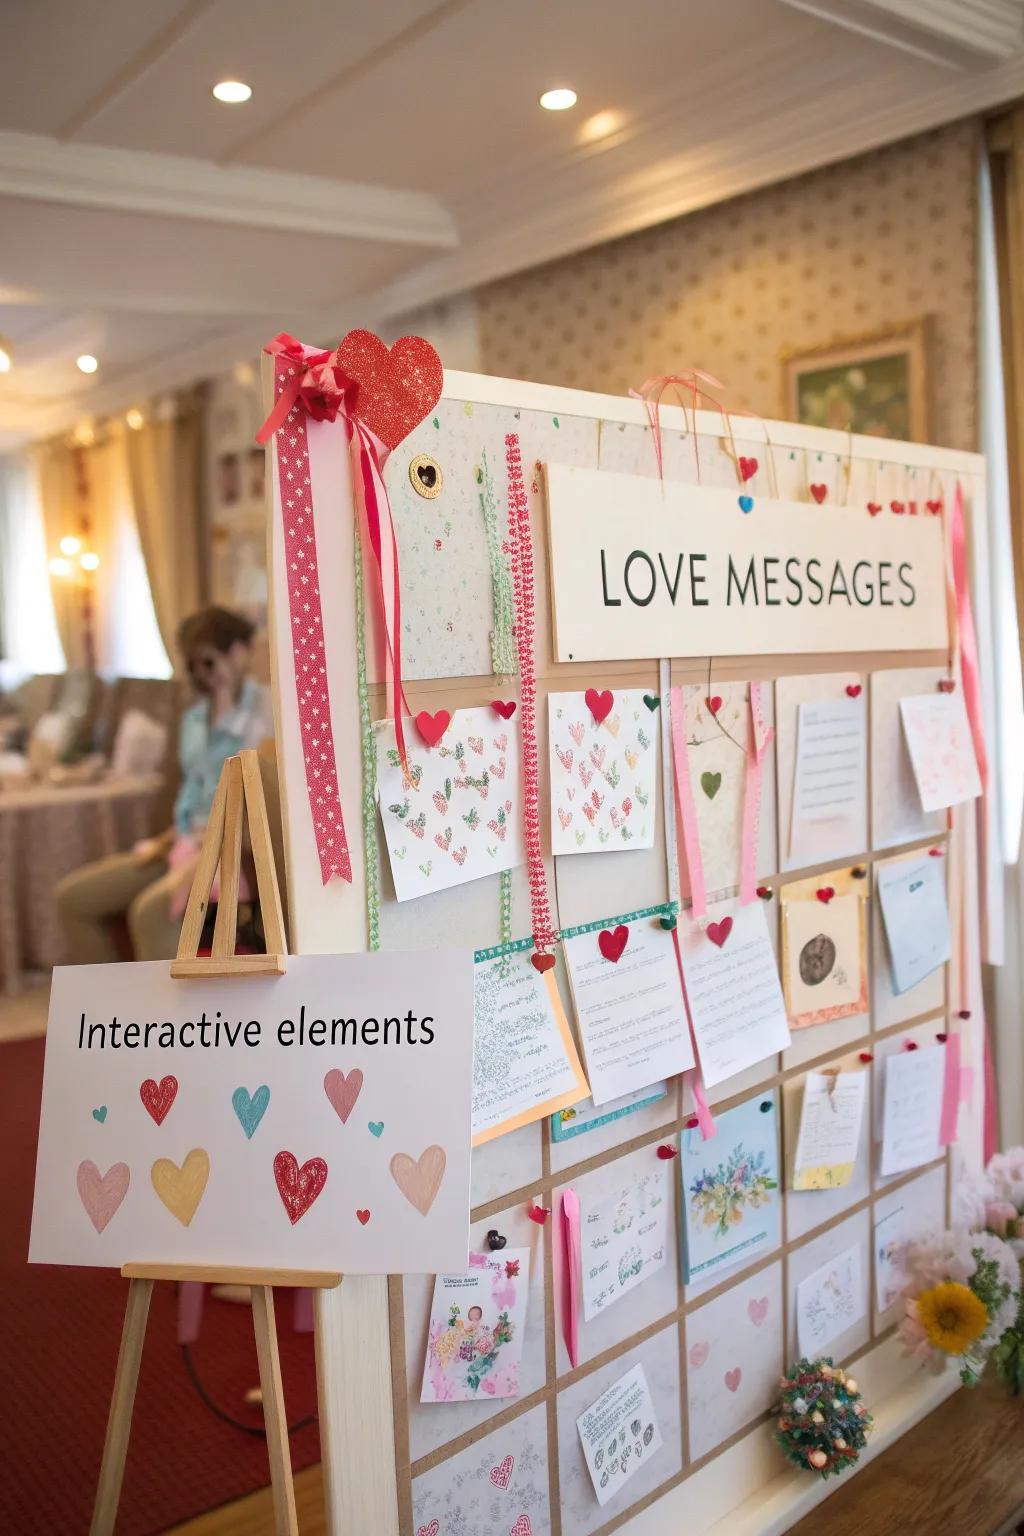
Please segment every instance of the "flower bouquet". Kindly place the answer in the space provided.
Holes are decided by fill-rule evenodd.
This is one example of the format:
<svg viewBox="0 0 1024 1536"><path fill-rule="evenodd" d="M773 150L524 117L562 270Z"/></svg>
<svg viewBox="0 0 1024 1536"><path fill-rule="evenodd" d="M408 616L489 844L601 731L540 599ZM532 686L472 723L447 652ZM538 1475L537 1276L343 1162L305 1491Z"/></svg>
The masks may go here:
<svg viewBox="0 0 1024 1536"><path fill-rule="evenodd" d="M960 1358L963 1384L976 1385L988 1359L1016 1318L1020 1301L1020 1274L1017 1259L1007 1242L990 1231L951 1230L907 1246L906 1269L910 1280L904 1291L906 1314L898 1329L908 1354L939 1367L950 1357Z"/></svg>
<svg viewBox="0 0 1024 1536"><path fill-rule="evenodd" d="M1015 1396L1024 1393L1024 1148L1018 1147L994 1155L980 1179L965 1181L958 1189L959 1214L968 1222L1005 1241L1020 1266L1018 1284L1020 1295L1014 1317L1002 1333L991 1352L992 1363L997 1375Z"/></svg>

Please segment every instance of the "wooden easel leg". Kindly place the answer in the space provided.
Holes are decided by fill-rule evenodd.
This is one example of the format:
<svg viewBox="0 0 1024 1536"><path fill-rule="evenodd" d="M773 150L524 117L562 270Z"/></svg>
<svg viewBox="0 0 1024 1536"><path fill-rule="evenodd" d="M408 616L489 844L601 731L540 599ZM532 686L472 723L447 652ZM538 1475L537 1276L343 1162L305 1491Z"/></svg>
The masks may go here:
<svg viewBox="0 0 1024 1536"><path fill-rule="evenodd" d="M113 1536L123 1478L135 1396L153 1285L150 1279L132 1279L130 1283L100 1472L89 1536Z"/></svg>
<svg viewBox="0 0 1024 1536"><path fill-rule="evenodd" d="M251 1295L267 1443L272 1485L276 1536L298 1536L298 1529L278 1345L276 1330L272 1286L253 1285Z"/></svg>

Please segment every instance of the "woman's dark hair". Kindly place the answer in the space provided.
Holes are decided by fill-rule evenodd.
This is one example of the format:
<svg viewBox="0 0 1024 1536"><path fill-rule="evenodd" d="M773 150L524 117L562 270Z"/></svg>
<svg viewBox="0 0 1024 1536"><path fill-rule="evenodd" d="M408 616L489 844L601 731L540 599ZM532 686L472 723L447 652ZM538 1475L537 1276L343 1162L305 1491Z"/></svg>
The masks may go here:
<svg viewBox="0 0 1024 1536"><path fill-rule="evenodd" d="M236 642L250 644L255 628L254 624L240 614L219 606L210 606L186 618L179 627L177 637L179 647L187 655L203 645L210 645L221 653L227 653Z"/></svg>

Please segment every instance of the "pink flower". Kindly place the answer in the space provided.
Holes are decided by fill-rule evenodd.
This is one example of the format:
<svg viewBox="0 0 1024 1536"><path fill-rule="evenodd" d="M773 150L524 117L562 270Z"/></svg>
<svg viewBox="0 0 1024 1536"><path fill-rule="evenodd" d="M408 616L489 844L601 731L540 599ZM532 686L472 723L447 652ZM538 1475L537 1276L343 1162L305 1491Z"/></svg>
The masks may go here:
<svg viewBox="0 0 1024 1536"><path fill-rule="evenodd" d="M997 1201L986 1204L985 1211L985 1226L999 1236L1005 1238L1008 1234L1010 1224L1016 1222L1018 1214L1016 1207L1008 1201Z"/></svg>

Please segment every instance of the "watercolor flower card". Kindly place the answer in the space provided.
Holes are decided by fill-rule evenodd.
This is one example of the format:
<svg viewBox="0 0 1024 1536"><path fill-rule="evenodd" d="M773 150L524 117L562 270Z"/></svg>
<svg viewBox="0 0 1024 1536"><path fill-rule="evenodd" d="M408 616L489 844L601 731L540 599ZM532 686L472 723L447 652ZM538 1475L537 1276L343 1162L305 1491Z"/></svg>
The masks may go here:
<svg viewBox="0 0 1024 1536"><path fill-rule="evenodd" d="M654 838L658 752L659 697L637 689L588 691L549 694L549 768L551 803L551 838L553 854L617 851L652 847Z"/></svg>
<svg viewBox="0 0 1024 1536"><path fill-rule="evenodd" d="M421 1402L433 1403L518 1397L519 1377L529 1285L530 1248L504 1249L492 1253L469 1253L469 1270L463 1275L437 1275L435 1284L424 1367Z"/></svg>
<svg viewBox="0 0 1024 1536"><path fill-rule="evenodd" d="M716 1116L717 1136L705 1143L699 1129L687 1128L681 1135L680 1175L682 1183L685 1281L689 1284L701 1276L748 1262L778 1246L780 1227L780 1183L776 1097L766 1092Z"/></svg>

